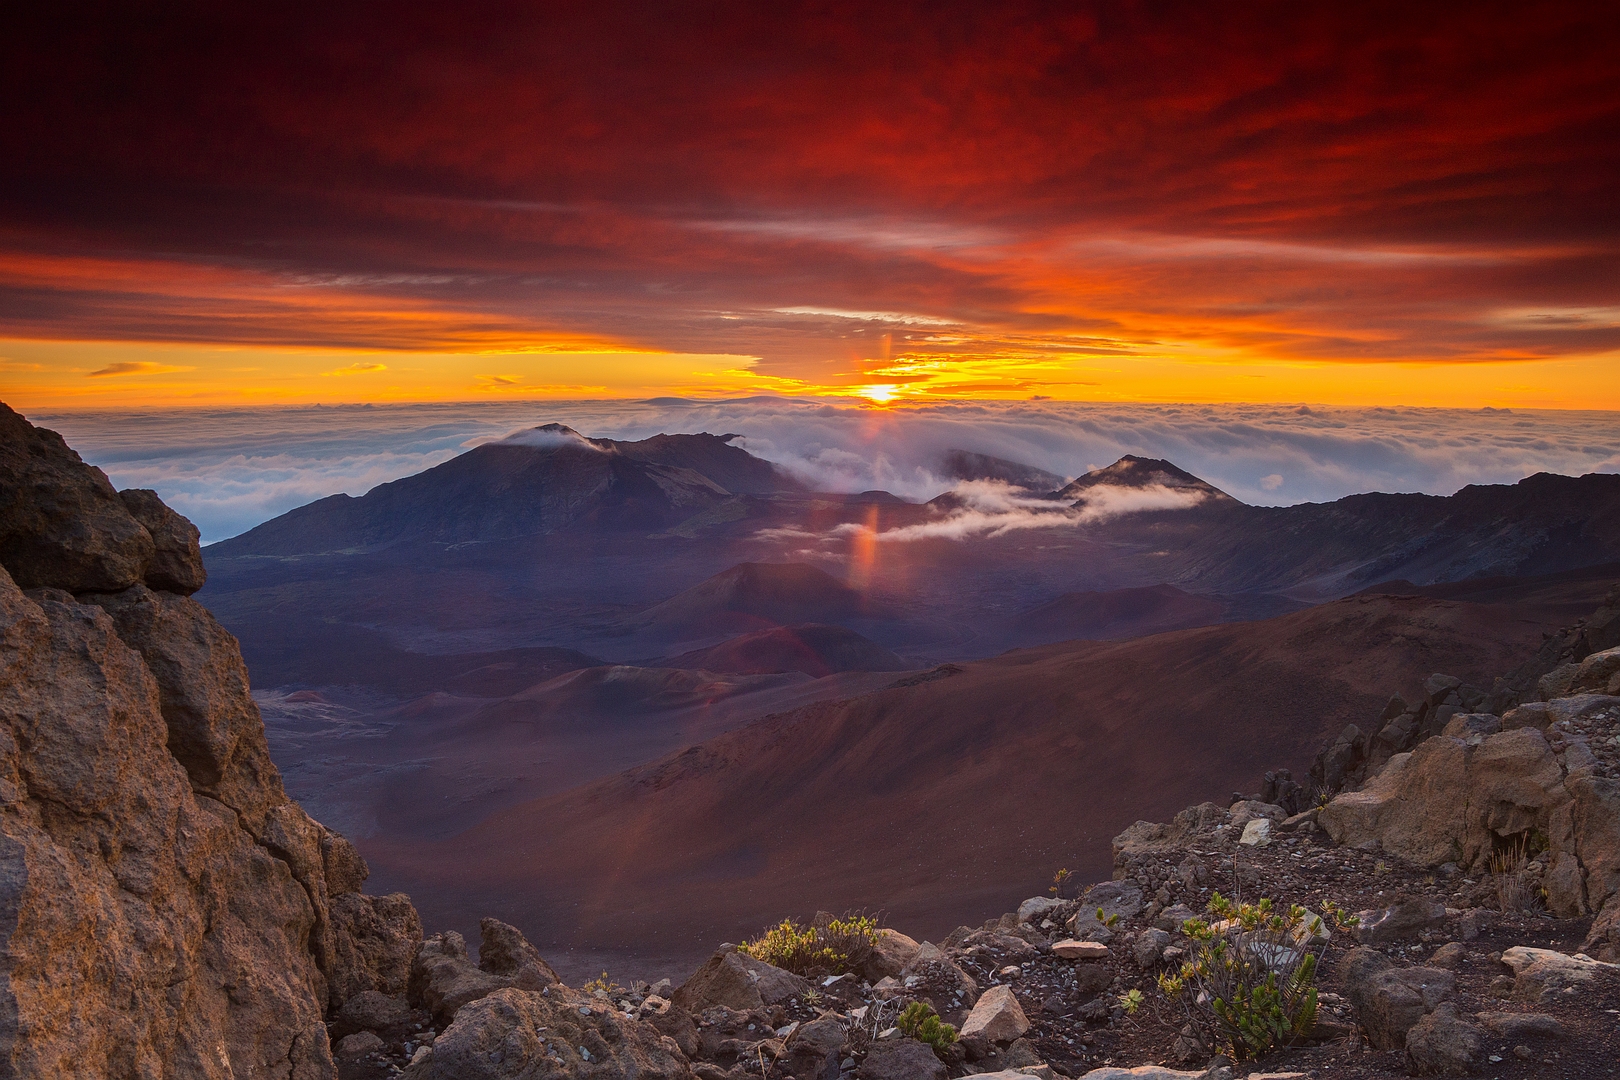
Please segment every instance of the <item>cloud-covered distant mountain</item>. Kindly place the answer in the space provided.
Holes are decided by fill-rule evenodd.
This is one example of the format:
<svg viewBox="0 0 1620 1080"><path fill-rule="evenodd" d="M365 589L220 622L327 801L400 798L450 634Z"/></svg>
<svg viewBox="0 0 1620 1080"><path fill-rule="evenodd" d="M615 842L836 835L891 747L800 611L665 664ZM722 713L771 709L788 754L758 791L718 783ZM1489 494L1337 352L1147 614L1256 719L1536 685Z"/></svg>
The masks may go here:
<svg viewBox="0 0 1620 1080"><path fill-rule="evenodd" d="M846 492L882 489L922 502L955 484L948 454L960 450L1075 478L1128 454L1168 460L1247 504L1273 505L1330 500L1369 490L1449 494L1470 483L1511 483L1536 472L1620 471L1620 433L1612 414L1244 405L1129 405L1047 402L949 403L894 411L777 397L724 401L498 403L33 415L31 419L61 431L88 460L106 470L118 487L149 487L198 524L207 543L225 539L300 505L340 492L359 497L376 485L438 465L476 445L553 420L600 437L637 441L667 431L740 433L731 444L777 464L811 488Z"/></svg>

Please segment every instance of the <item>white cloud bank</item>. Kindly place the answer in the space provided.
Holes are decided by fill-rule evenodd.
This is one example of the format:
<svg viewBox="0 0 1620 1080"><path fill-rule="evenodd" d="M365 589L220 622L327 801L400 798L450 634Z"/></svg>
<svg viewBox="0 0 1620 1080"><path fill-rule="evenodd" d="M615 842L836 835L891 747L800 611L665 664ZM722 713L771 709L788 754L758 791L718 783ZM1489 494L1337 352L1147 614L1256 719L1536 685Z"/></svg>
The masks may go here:
<svg viewBox="0 0 1620 1080"><path fill-rule="evenodd" d="M585 401L30 414L31 421L60 431L87 460L105 469L118 487L151 487L199 525L207 542L225 538L301 504L339 491L359 495L377 484L437 465L471 446L545 423L561 422L588 436L636 439L660 432L742 432L741 445L824 489L851 492L882 488L916 501L930 498L954 486L939 474L943 451L958 448L1018 461L1072 477L1127 453L1167 459L1244 501L1265 504L1323 501L1372 490L1449 494L1472 483L1513 483L1534 472L1620 471L1620 417L1613 413L1234 405L1125 405L1051 402L957 403L893 410L777 397L710 402L665 399L637 402ZM1005 520L1030 508L985 509L971 511Z"/></svg>

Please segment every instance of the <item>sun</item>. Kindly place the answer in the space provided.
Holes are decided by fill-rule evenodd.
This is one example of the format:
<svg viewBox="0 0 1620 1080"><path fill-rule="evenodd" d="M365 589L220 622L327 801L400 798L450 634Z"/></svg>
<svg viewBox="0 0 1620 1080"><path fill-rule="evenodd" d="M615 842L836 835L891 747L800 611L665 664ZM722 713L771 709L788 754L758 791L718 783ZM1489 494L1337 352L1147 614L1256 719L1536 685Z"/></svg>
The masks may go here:
<svg viewBox="0 0 1620 1080"><path fill-rule="evenodd" d="M894 400L901 388L895 384L872 384L859 388L858 395L880 404L886 404Z"/></svg>

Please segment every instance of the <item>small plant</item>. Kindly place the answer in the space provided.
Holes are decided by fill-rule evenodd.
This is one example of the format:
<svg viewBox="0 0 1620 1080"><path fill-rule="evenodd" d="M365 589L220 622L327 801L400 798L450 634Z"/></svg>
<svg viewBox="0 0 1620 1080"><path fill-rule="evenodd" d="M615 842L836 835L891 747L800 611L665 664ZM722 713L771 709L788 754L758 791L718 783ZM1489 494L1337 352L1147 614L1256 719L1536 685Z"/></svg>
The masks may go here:
<svg viewBox="0 0 1620 1080"><path fill-rule="evenodd" d="M1144 997L1140 989L1133 988L1127 992L1120 994L1117 999L1118 1003L1124 1010L1127 1015L1134 1015L1144 1002Z"/></svg>
<svg viewBox="0 0 1620 1080"><path fill-rule="evenodd" d="M1104 907L1099 906L1096 911L1096 918L1099 923L1106 927L1111 927L1117 924L1120 920L1120 915L1116 913L1111 915L1105 913Z"/></svg>
<svg viewBox="0 0 1620 1080"><path fill-rule="evenodd" d="M1490 857L1489 866L1498 901L1499 909L1504 912L1515 912L1531 910L1536 906L1535 893L1532 888L1527 867L1529 860L1529 843L1527 837L1520 837L1502 850L1495 853Z"/></svg>
<svg viewBox="0 0 1620 1080"><path fill-rule="evenodd" d="M608 972L604 970L597 978L587 981L581 988L584 993L599 997L609 997L626 993L626 988L610 980Z"/></svg>
<svg viewBox="0 0 1620 1080"><path fill-rule="evenodd" d="M1160 976L1159 987L1169 999L1181 1002L1207 1045L1219 1047L1241 1062L1309 1034L1315 1025L1317 1007L1316 966L1324 944L1314 935L1321 922L1299 905L1277 914L1268 898L1253 904L1233 904L1216 892L1208 903L1208 911L1215 921L1189 918L1182 928L1191 941L1191 958L1176 972Z"/></svg>
<svg viewBox="0 0 1620 1080"><path fill-rule="evenodd" d="M937 1056L944 1058L945 1048L956 1041L957 1033L954 1026L941 1021L932 1006L923 1001L914 1001L901 1014L895 1024L902 1033L931 1047Z"/></svg>
<svg viewBox="0 0 1620 1080"><path fill-rule="evenodd" d="M1359 924L1359 916L1348 912L1336 903L1330 900L1323 902L1323 909L1327 916L1334 921L1335 925L1340 929L1348 930L1353 928Z"/></svg>
<svg viewBox="0 0 1620 1080"><path fill-rule="evenodd" d="M812 986L804 991L800 996L801 1001L805 1004L813 1008L819 1006L823 998L821 992Z"/></svg>
<svg viewBox="0 0 1620 1080"><path fill-rule="evenodd" d="M1057 898L1062 899L1064 886L1074 875L1069 868L1060 868L1053 876L1052 882L1047 891Z"/></svg>
<svg viewBox="0 0 1620 1080"><path fill-rule="evenodd" d="M847 916L841 919L831 919L824 925L800 926L789 918L769 929L757 939L743 944L741 950L754 958L803 976L842 975L861 966L870 955L878 934L877 920L868 916Z"/></svg>
<svg viewBox="0 0 1620 1080"><path fill-rule="evenodd" d="M1390 872L1386 863L1382 860L1376 860L1372 873L1376 876L1383 876Z"/></svg>

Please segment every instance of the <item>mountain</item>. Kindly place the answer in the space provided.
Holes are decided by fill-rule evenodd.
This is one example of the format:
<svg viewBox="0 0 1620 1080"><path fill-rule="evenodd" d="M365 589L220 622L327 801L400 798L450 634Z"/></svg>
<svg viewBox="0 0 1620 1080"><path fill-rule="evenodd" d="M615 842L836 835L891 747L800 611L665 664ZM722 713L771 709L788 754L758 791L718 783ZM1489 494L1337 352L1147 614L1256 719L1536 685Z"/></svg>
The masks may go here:
<svg viewBox="0 0 1620 1080"><path fill-rule="evenodd" d="M950 449L944 453L941 465L941 474L947 478L960 481L990 480L998 481L1033 492L1048 492L1065 484L1064 477L1033 466L960 449Z"/></svg>
<svg viewBox="0 0 1620 1080"><path fill-rule="evenodd" d="M1221 592L1276 591L1307 598L1344 595L1386 580L1402 579L1425 585L1486 576L1526 576L1547 574L1620 560L1620 474L1598 474L1570 477L1539 473L1513 485L1469 485L1450 496L1376 493L1350 496L1332 503L1255 508L1236 502L1205 504L1199 514L1145 513L1111 522L1108 529L1121 540L1132 539L1168 552L1167 579L1181 586Z"/></svg>
<svg viewBox="0 0 1620 1080"><path fill-rule="evenodd" d="M1198 477L1179 468L1169 461L1125 455L1108 467L1088 472L1053 493L1053 498L1070 503L1082 503L1093 497L1095 488L1126 489L1164 488L1181 493L1197 493L1209 501L1237 503L1232 497Z"/></svg>
<svg viewBox="0 0 1620 1080"><path fill-rule="evenodd" d="M635 442L595 439L589 440L593 445L641 462L690 470L701 475L733 494L767 495L806 490L804 485L772 464L730 444L739 435L731 434L717 436L706 433L693 434L660 434ZM541 430L562 425L547 425Z"/></svg>
<svg viewBox="0 0 1620 1080"><path fill-rule="evenodd" d="M799 671L815 678L846 671L901 671L913 667L891 651L853 631L841 627L816 624L775 627L739 636L714 646L681 654L664 661L670 667L739 674Z"/></svg>
<svg viewBox="0 0 1620 1080"><path fill-rule="evenodd" d="M374 549L412 540L446 544L493 541L551 533L570 527L604 531L654 531L667 528L725 502L735 494L802 490L798 483L778 473L775 467L728 443L735 436L661 435L637 442L587 439L563 425L549 424L471 450L425 472L378 486L357 499L340 493L304 506L216 546L220 555L287 555Z"/></svg>
<svg viewBox="0 0 1620 1080"><path fill-rule="evenodd" d="M1067 642L897 680L893 688L773 716L635 770L503 812L446 845L372 843L378 873L439 919L486 908L527 926L545 926L558 948L696 958L713 940L736 940L790 911L875 909L933 939L1004 894L1041 895L1058 866L1106 879L1110 866L1110 838L1139 817L1163 819L1188 804L1259 786L1262 768L1289 766L1300 776L1319 747L1347 725L1377 717L1394 689L1415 700L1425 678L1438 669L1482 685L1534 653L1559 620L1531 605L1511 608L1381 594L1341 600L1261 622L1230 623L1118 642Z"/></svg>

